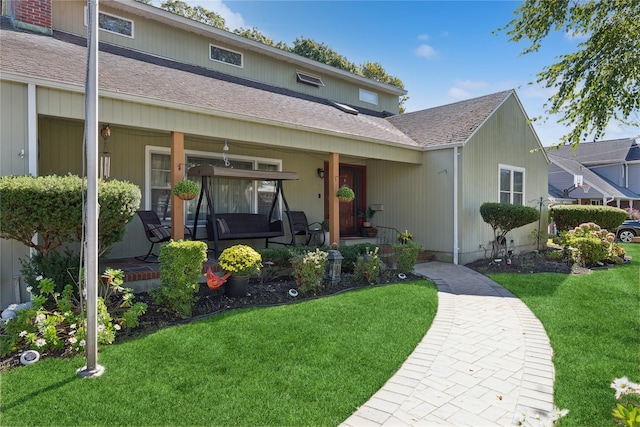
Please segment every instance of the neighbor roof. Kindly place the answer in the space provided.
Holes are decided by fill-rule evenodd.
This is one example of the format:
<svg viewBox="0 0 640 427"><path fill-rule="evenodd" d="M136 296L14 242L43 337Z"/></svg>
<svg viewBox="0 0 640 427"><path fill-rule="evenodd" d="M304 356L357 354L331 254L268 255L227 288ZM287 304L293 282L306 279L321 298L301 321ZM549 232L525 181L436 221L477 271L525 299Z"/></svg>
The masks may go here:
<svg viewBox="0 0 640 427"><path fill-rule="evenodd" d="M564 145L559 147L551 147L547 148L547 153L559 157L575 160L585 165L606 164L614 164L633 159L633 153L637 152L637 145L634 138L626 138L622 139L610 140L595 142L587 142L579 144L574 150L571 146ZM632 150L632 146L636 146L636 150ZM627 158L632 155L631 159Z"/></svg>
<svg viewBox="0 0 640 427"><path fill-rule="evenodd" d="M484 122L514 91L505 91L420 111L389 117L388 120L418 143L424 147L432 147L453 144L464 144L471 136Z"/></svg>
<svg viewBox="0 0 640 427"><path fill-rule="evenodd" d="M255 120L345 135L349 137L369 139L382 142L417 147L416 143L382 117L366 114L355 115L342 112L325 100L311 97L265 85L236 78L225 78L220 74L204 68L187 65L120 48L101 44L99 59L99 89L110 92L113 97L132 95L144 103L152 103L156 100L208 110L212 114L230 114L245 118L249 121ZM84 91L87 48L70 41L73 37L65 34L67 40L8 29L4 25L0 32L0 69L3 79L19 76L22 82L25 76L38 80L44 85L56 82L78 86L78 90Z"/></svg>
<svg viewBox="0 0 640 427"><path fill-rule="evenodd" d="M582 175L584 182L590 185L596 190L605 196L617 199L625 199L640 200L640 196L628 189L617 185L586 167L579 162L573 159L560 156L553 152L549 152L548 156L551 162L567 172L576 175Z"/></svg>

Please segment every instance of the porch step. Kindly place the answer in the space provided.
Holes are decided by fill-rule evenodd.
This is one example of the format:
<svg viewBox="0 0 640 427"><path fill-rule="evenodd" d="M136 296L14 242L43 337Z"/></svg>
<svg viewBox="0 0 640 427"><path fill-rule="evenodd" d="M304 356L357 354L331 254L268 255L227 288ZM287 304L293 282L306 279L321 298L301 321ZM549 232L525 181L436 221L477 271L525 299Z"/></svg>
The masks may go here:
<svg viewBox="0 0 640 427"><path fill-rule="evenodd" d="M366 243L374 245L378 242L377 241L376 237L370 237L372 238L364 237L342 237L340 241L340 246L349 246L359 244Z"/></svg>

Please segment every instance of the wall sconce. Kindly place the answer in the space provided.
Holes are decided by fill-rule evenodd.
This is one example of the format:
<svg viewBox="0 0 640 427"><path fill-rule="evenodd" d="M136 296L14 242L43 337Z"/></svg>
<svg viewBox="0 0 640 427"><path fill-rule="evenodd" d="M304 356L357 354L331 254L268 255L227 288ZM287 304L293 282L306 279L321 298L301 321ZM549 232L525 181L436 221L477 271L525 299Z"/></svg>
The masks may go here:
<svg viewBox="0 0 640 427"><path fill-rule="evenodd" d="M317 174L320 179L324 179L325 175L325 171L321 168L318 168L317 170Z"/></svg>

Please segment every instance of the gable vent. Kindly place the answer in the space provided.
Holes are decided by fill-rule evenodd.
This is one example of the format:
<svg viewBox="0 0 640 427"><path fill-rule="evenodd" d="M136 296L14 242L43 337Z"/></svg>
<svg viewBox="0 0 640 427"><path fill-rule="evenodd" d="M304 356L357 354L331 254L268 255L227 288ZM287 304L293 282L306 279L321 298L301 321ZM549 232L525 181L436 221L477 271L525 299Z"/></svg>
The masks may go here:
<svg viewBox="0 0 640 427"><path fill-rule="evenodd" d="M331 101L331 104L335 107L342 111L350 114L357 115L359 114L358 110L355 109L347 105Z"/></svg>
<svg viewBox="0 0 640 427"><path fill-rule="evenodd" d="M325 86L323 82L320 77L297 71L296 74L297 78L297 82L309 85L316 87Z"/></svg>

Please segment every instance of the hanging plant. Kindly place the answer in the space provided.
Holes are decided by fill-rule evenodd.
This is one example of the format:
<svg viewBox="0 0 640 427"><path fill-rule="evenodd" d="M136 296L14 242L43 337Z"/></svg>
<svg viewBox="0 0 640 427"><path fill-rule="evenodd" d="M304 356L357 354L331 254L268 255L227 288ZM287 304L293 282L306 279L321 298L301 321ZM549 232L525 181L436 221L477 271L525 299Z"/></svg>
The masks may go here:
<svg viewBox="0 0 640 427"><path fill-rule="evenodd" d="M336 196L341 200L339 201L348 202L354 200L355 196L355 194L352 189L345 185L342 185L337 191Z"/></svg>
<svg viewBox="0 0 640 427"><path fill-rule="evenodd" d="M173 190L173 194L182 199L183 200L191 200L195 198L199 193L200 189L197 183L193 181L189 180L184 180L179 182L174 186Z"/></svg>

